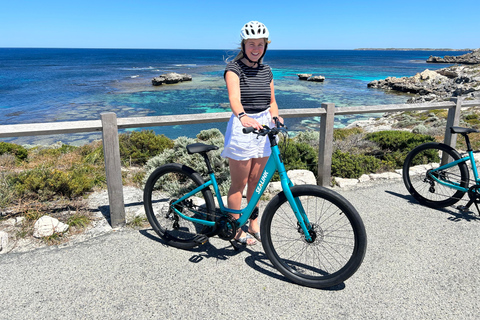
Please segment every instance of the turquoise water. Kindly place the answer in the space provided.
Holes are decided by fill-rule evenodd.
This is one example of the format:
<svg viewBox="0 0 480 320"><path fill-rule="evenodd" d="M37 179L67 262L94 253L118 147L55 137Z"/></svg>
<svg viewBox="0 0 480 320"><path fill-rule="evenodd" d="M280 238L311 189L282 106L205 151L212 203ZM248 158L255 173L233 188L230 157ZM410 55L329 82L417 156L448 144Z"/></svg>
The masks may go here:
<svg viewBox="0 0 480 320"><path fill-rule="evenodd" d="M128 117L223 112L229 112L228 97L223 77L225 58L234 56L233 51L215 50L131 50L109 49L20 49L0 48L0 125L5 124L99 119L100 112L113 111L119 117ZM369 81L391 77L411 76L426 69L439 69L447 65L429 64L425 62L430 55L443 56L452 52L404 51L385 51L325 50L319 51L269 50L264 61L273 68L277 102L280 108L319 108L321 103L330 102L342 107L405 103L408 95L386 93L380 90L366 88ZM59 140L74 144L80 144L99 138L98 134L77 134L3 139L17 143L52 143ZM215 127L225 131L225 122L190 126L160 127L151 128L172 138L184 135L193 137L201 130ZM187 73L193 75L193 81L174 85L155 87L151 85L151 78L167 72ZM290 129L299 130L318 127L318 118L305 119L287 119ZM326 80L322 83L299 81L296 73L309 73L326 76ZM335 126L339 127L369 115L359 116L337 117ZM459 55L465 52L455 52Z"/></svg>

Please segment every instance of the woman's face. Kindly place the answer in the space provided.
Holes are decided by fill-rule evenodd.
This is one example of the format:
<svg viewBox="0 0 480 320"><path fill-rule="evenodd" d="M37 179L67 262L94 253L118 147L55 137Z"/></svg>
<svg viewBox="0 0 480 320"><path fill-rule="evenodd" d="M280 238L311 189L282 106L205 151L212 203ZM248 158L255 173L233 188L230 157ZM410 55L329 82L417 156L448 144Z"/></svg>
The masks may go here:
<svg viewBox="0 0 480 320"><path fill-rule="evenodd" d="M245 41L245 53L250 60L255 62L258 61L263 54L265 49L265 39L249 39Z"/></svg>

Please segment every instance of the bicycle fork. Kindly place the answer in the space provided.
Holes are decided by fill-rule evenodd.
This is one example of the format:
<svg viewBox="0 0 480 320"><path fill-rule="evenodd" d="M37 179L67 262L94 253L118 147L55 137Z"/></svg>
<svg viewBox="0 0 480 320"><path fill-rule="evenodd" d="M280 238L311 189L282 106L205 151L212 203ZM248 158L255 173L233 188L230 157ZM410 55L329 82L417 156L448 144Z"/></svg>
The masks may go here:
<svg viewBox="0 0 480 320"><path fill-rule="evenodd" d="M298 197L294 197L290 189L294 185L287 176L285 179L281 178L282 187L289 203L297 219L299 227L299 231L301 230L305 236L305 240L309 243L313 242L314 240L311 235L310 231L312 230L312 226L306 214L302 204Z"/></svg>

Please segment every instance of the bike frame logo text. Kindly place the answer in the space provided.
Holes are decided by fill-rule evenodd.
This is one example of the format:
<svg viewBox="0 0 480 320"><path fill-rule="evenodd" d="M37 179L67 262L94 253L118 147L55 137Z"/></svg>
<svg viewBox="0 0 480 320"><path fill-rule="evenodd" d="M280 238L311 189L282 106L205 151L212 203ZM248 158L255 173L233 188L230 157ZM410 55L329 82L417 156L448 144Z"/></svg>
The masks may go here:
<svg viewBox="0 0 480 320"><path fill-rule="evenodd" d="M257 187L256 189L256 193L259 194L260 194L262 188L266 180L268 173L269 172L265 171L262 176L260 180L260 182Z"/></svg>

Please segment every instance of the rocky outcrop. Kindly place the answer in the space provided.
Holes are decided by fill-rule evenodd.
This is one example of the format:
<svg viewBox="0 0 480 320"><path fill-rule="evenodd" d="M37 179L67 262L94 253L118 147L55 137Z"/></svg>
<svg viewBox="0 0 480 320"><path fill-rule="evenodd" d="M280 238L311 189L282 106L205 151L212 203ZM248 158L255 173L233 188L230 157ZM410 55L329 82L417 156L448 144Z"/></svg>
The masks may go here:
<svg viewBox="0 0 480 320"><path fill-rule="evenodd" d="M459 56L445 56L442 58L440 57L430 56L427 60L428 63L438 63L459 64L480 64L480 49L477 49L469 53Z"/></svg>
<svg viewBox="0 0 480 320"><path fill-rule="evenodd" d="M297 75L299 78L299 80L308 81L318 82L322 82L326 79L325 78L324 76L312 76L312 74L297 74Z"/></svg>
<svg viewBox="0 0 480 320"><path fill-rule="evenodd" d="M185 81L190 81L192 80L192 76L187 74L169 73L165 74L163 74L158 77L153 78L152 81L152 85L154 86L158 86L164 84L173 84Z"/></svg>
<svg viewBox="0 0 480 320"><path fill-rule="evenodd" d="M444 101L454 97L458 97L480 99L480 68L475 66L454 66L434 71L428 69L411 77L405 77L399 78L393 77L389 77L384 80L375 80L366 85L370 88L375 88L415 94L416 96L409 99L406 103L417 103L439 101Z"/></svg>

